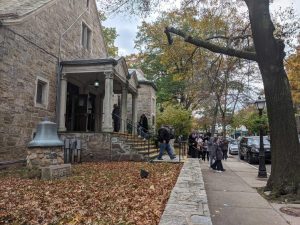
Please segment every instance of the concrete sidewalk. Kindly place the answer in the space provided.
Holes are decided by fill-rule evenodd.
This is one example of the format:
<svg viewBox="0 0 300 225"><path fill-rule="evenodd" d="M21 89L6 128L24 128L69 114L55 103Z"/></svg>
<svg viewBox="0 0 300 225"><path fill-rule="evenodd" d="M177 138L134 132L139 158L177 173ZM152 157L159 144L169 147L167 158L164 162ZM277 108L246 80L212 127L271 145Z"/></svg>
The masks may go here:
<svg viewBox="0 0 300 225"><path fill-rule="evenodd" d="M208 162L200 161L201 168L207 196L208 200L209 209L213 225L296 225L300 224L300 217L294 217L280 212L279 208L287 206L291 206L300 207L299 205L274 204L267 201L259 194L257 192L255 188L265 186L267 179L257 179L257 169L246 163L230 157L227 161L223 162L224 167L226 171L222 173L218 173L210 169Z"/></svg>

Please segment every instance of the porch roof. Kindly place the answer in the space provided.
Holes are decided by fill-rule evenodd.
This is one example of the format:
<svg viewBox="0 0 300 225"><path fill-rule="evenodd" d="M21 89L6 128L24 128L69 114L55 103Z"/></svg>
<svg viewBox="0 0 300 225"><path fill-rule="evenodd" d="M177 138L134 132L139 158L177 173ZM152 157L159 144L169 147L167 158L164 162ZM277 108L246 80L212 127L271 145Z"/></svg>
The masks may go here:
<svg viewBox="0 0 300 225"><path fill-rule="evenodd" d="M130 76L129 74L127 65L124 56L119 58L110 58L88 59L82 59L70 60L62 61L60 64L62 68L62 73L65 74L73 75L73 76L77 74L78 76L86 74L98 74L98 79L104 79L104 73L111 72L114 74L114 79L120 83L128 85L129 92L133 93L137 93L137 81L133 82L132 79L137 79L136 76Z"/></svg>

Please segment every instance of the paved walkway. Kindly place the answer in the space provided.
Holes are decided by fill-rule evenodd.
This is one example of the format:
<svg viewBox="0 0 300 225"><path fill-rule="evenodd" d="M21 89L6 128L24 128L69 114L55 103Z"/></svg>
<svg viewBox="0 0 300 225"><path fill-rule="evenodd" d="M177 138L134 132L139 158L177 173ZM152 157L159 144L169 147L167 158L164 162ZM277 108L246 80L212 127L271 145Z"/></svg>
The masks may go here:
<svg viewBox="0 0 300 225"><path fill-rule="evenodd" d="M194 159L188 158L185 162L179 176L176 184L172 191L164 212L161 218L159 225L212 225L208 206L207 202L207 198L202 177L202 173L198 159Z"/></svg>
<svg viewBox="0 0 300 225"><path fill-rule="evenodd" d="M210 169L207 162L200 162L208 200L209 207L211 214L213 225L291 225L300 225L300 218L298 217L289 216L280 212L278 208L286 206L293 206L300 207L300 205L291 205L270 203L258 194L255 188L265 186L267 179L257 179L257 169L246 163L230 157L227 161L223 162L224 167L226 171L222 173L217 173Z"/></svg>
<svg viewBox="0 0 300 225"><path fill-rule="evenodd" d="M267 179L257 179L257 169L249 164L234 158L230 158L223 163L226 171L221 174L210 169L208 162L199 161L198 159L187 158L184 163L176 184L172 191L159 225L255 225L300 225L300 217L294 217L280 212L279 208L288 206L300 208L300 205L280 204L270 203L258 194L255 188L265 186ZM166 159L161 162L176 162Z"/></svg>

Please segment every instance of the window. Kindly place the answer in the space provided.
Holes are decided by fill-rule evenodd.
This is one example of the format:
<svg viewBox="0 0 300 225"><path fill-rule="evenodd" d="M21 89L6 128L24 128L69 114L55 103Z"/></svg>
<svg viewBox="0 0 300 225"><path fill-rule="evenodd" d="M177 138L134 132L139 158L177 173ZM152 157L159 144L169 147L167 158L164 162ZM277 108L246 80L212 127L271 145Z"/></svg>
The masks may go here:
<svg viewBox="0 0 300 225"><path fill-rule="evenodd" d="M48 104L48 90L49 82L46 80L42 78L38 77L36 83L36 89L35 102L35 106L44 107L46 108Z"/></svg>
<svg viewBox="0 0 300 225"><path fill-rule="evenodd" d="M89 0L86 0L86 8L89 8Z"/></svg>
<svg viewBox="0 0 300 225"><path fill-rule="evenodd" d="M84 23L82 23L82 46L86 49L90 49L91 45L91 29L89 29L87 25Z"/></svg>

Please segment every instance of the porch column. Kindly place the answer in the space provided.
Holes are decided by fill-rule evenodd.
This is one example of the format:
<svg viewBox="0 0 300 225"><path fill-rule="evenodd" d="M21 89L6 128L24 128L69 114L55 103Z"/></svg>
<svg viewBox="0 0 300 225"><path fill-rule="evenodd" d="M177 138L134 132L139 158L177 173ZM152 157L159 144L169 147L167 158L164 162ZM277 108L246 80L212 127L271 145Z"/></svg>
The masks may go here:
<svg viewBox="0 0 300 225"><path fill-rule="evenodd" d="M133 129L132 127L133 131L133 134L137 134L137 96L136 94L132 94L132 117Z"/></svg>
<svg viewBox="0 0 300 225"><path fill-rule="evenodd" d="M128 95L127 85L122 85L122 89L121 102L121 122L120 120L121 124L121 130L122 132L126 132L127 130L127 93Z"/></svg>
<svg viewBox="0 0 300 225"><path fill-rule="evenodd" d="M101 125L100 125L102 121L101 120L101 113L102 115L101 106L101 97L98 93L96 96L95 105L95 131L98 132L101 130Z"/></svg>
<svg viewBox="0 0 300 225"><path fill-rule="evenodd" d="M111 132L113 131L112 116L112 105L113 87L113 73L111 72L106 72L105 75L105 94L103 102L103 132Z"/></svg>
<svg viewBox="0 0 300 225"><path fill-rule="evenodd" d="M59 125L58 130L61 131L66 131L65 121L66 109L67 90L67 80L65 76L66 75L62 75L60 82L60 97L59 120Z"/></svg>

